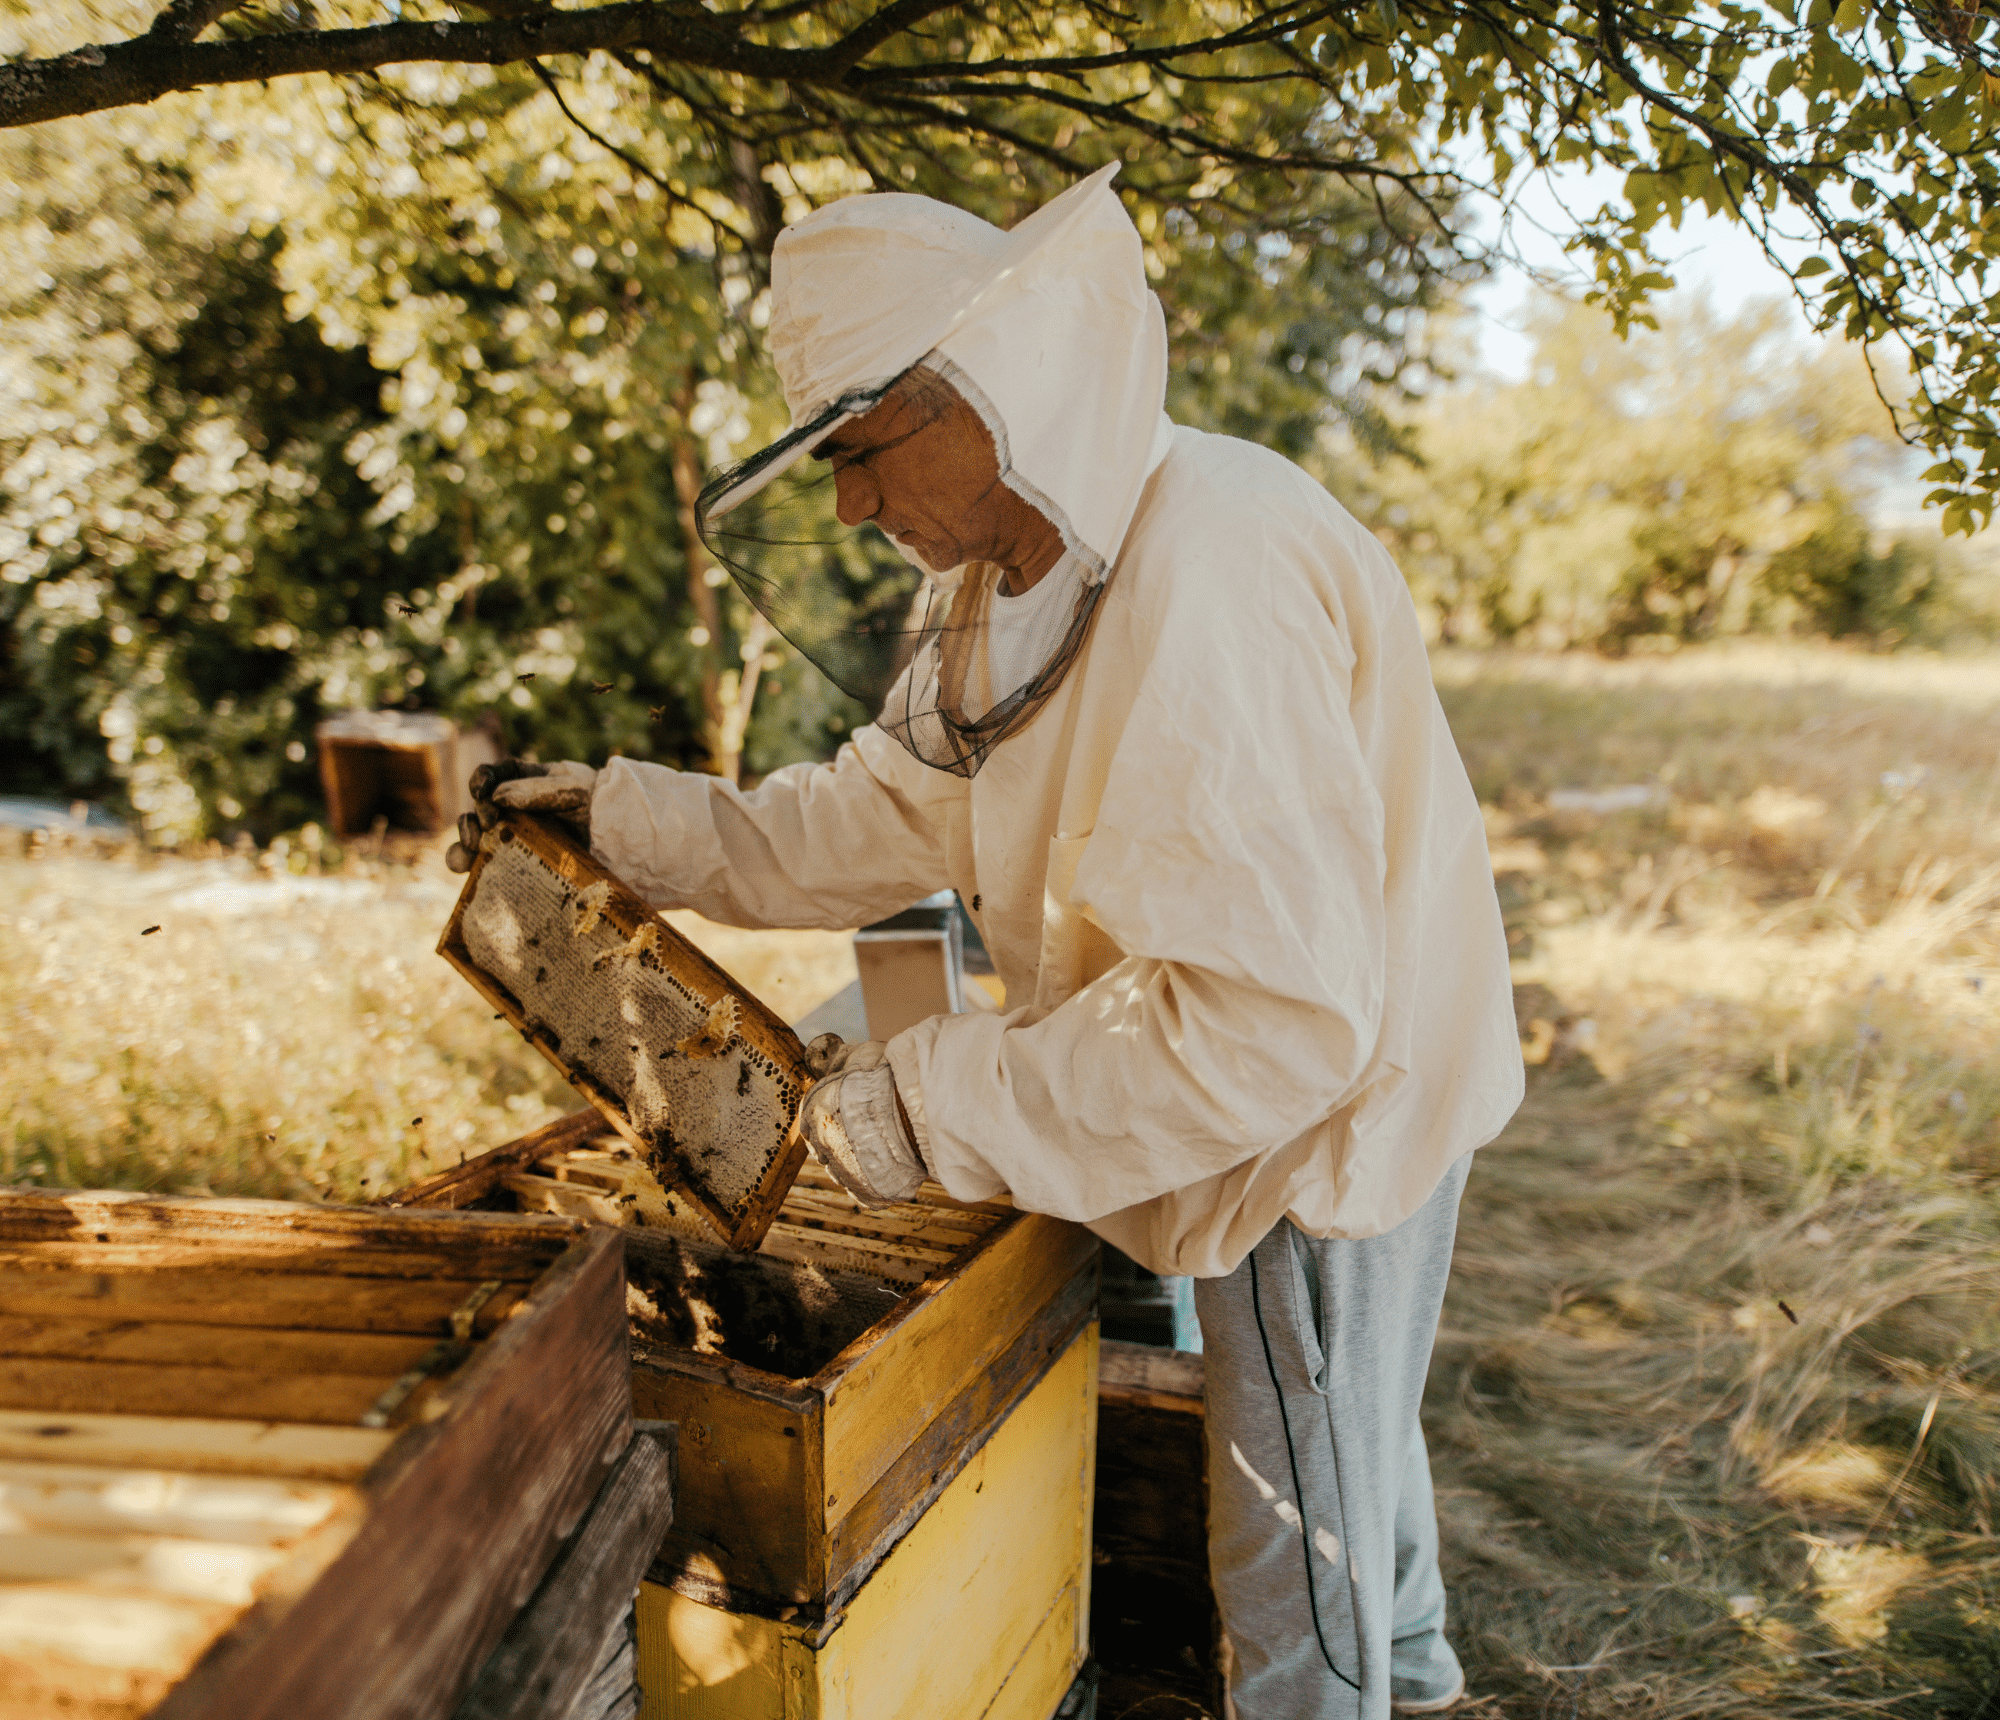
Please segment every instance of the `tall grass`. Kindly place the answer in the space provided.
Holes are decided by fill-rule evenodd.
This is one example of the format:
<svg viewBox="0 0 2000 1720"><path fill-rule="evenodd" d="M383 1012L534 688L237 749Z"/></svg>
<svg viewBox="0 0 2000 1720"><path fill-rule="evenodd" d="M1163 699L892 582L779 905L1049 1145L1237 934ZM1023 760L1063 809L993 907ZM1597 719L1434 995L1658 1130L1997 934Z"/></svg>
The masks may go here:
<svg viewBox="0 0 2000 1720"><path fill-rule="evenodd" d="M1524 1716L2000 1715L2000 1064L2000 666L1753 646L1642 662L1447 656L1437 678L1488 810L1532 1075L1527 1104L1472 1177L1429 1406L1458 1635L1488 1713ZM1663 788L1653 805L1594 815L1555 790Z"/></svg>

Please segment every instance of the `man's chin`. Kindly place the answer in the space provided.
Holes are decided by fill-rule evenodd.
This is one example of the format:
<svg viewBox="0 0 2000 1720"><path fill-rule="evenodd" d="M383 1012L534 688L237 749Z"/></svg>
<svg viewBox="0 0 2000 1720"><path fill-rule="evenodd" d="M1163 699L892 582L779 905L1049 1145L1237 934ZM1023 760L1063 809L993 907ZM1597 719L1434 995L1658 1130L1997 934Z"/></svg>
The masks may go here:
<svg viewBox="0 0 2000 1720"><path fill-rule="evenodd" d="M905 537L892 537L891 542L902 556L921 571L933 577L949 571L958 564L956 560L940 561L937 557L941 553L940 546Z"/></svg>

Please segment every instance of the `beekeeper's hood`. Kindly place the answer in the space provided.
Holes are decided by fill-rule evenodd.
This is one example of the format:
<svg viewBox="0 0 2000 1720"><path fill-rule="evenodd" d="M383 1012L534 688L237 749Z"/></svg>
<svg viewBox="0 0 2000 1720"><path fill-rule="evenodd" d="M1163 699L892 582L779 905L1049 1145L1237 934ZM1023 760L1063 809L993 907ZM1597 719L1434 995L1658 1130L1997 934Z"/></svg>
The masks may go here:
<svg viewBox="0 0 2000 1720"><path fill-rule="evenodd" d="M969 777L996 743L1032 719L1080 651L1147 477L1165 450L1166 343L1162 311L1146 280L1139 236L1110 186L1115 163L1066 191L1006 233L950 205L910 194L863 194L826 206L782 232L773 253L769 343L794 421L786 436L712 480L699 498L699 523L709 549L777 629L925 763ZM998 480L1057 527L1066 553L1025 595L1007 596L991 563L943 570L915 567L879 531L847 532L837 524L830 468L808 457L837 428L871 409L914 369L939 375L984 419L998 460Z"/></svg>

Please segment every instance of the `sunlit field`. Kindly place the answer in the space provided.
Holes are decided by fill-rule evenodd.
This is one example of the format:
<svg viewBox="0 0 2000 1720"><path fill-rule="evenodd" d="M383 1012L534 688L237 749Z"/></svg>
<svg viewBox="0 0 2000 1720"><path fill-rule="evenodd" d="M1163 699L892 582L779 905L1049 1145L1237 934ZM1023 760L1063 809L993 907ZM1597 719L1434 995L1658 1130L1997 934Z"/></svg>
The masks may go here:
<svg viewBox="0 0 2000 1720"><path fill-rule="evenodd" d="M1528 1103L1472 1177L1429 1407L1459 1637L1487 1713L1515 1716L1980 1716L2000 1713L2000 1549L1992 1539L2000 1456L2000 659L1932 661L1753 645L1649 661L1441 657L1437 677L1488 817L1531 1076Z"/></svg>
<svg viewBox="0 0 2000 1720"><path fill-rule="evenodd" d="M297 1198L367 1199L580 1107L581 1101L433 951L460 884L443 866L443 843L386 860L349 854L338 876L289 870L307 860L304 848L243 858L99 858L68 852L0 860L0 1054L11 1088L0 1130L0 1181ZM833 933L750 934L676 913L672 921L781 1013L796 1017L855 977L850 938Z"/></svg>
<svg viewBox="0 0 2000 1720"><path fill-rule="evenodd" d="M1459 1640L1480 1714L1520 1718L1893 1715L1948 1720L2000 1714L2000 893L2000 657L1934 659L1758 644L1628 660L1444 654L1436 677L1484 805L1513 949L1530 1098L1473 1174L1428 1411ZM301 874L305 850L249 857L107 857L44 850L0 861L0 1050L12 1092L0 1136L0 1180L355 1199L521 1133L574 1101L431 951L456 887L433 851L402 861L349 855L338 875ZM793 1018L853 977L848 943L836 934L746 935L680 917L721 962Z"/></svg>

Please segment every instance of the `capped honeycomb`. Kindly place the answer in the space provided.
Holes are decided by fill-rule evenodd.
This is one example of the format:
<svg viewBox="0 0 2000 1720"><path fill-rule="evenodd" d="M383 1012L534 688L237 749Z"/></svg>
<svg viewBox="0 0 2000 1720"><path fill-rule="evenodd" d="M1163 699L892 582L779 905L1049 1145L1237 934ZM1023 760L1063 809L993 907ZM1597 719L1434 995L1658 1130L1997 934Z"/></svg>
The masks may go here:
<svg viewBox="0 0 2000 1720"><path fill-rule="evenodd" d="M808 1081L798 1040L772 1013L596 865L579 845L541 821L514 815L489 831L440 948L630 1141L662 1184L685 1193L722 1237L740 1247L755 1247L792 1182L804 1153L793 1126Z"/></svg>

